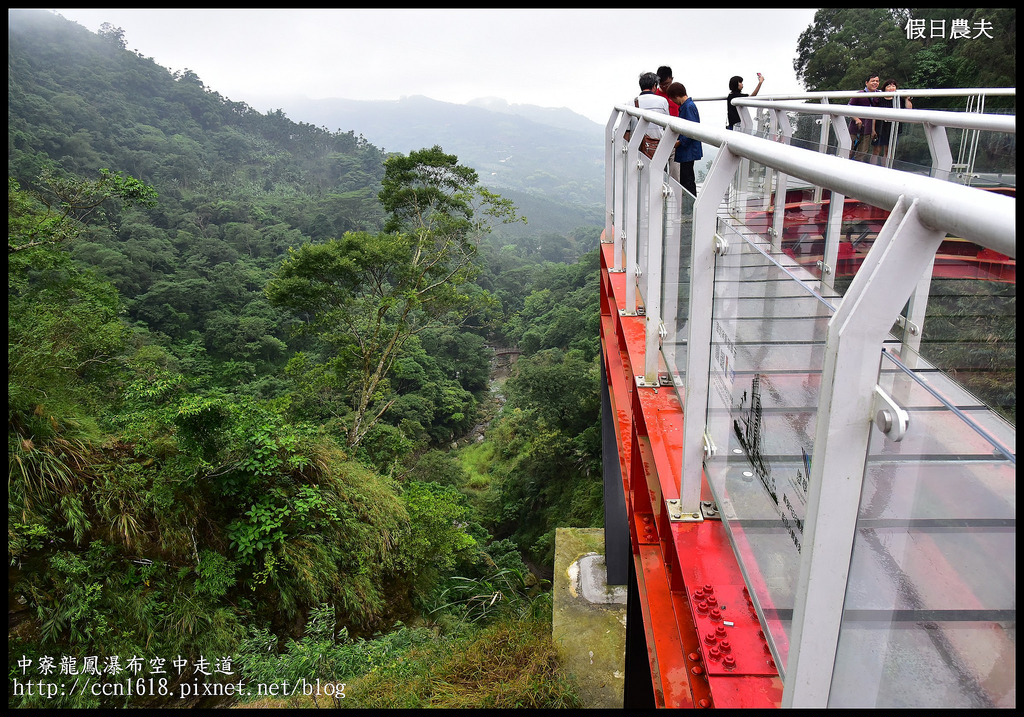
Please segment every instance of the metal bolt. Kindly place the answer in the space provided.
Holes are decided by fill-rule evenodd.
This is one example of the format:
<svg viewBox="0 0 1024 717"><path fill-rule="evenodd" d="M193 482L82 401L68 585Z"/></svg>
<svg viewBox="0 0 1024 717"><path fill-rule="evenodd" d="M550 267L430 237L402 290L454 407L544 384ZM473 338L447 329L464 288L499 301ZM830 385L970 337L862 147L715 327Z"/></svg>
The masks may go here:
<svg viewBox="0 0 1024 717"><path fill-rule="evenodd" d="M727 640L722 640L719 644L719 648L723 653L731 651L731 643Z"/></svg>
<svg viewBox="0 0 1024 717"><path fill-rule="evenodd" d="M713 660L718 660L721 655L720 649L717 647L711 647L708 652L709 658Z"/></svg>
<svg viewBox="0 0 1024 717"><path fill-rule="evenodd" d="M734 657L728 655L723 658L723 666L727 669L734 669L736 665L736 661Z"/></svg>
<svg viewBox="0 0 1024 717"><path fill-rule="evenodd" d="M893 417L890 411L884 409L877 412L875 419L875 426L884 433L888 433L892 430L893 422Z"/></svg>
<svg viewBox="0 0 1024 717"><path fill-rule="evenodd" d="M695 666L691 668L691 672L695 675L699 675L703 674L704 671L702 666L700 665L695 665Z"/></svg>
<svg viewBox="0 0 1024 717"><path fill-rule="evenodd" d="M717 635L713 632L707 632L704 637L704 642L709 645L714 645L717 641Z"/></svg>
<svg viewBox="0 0 1024 717"><path fill-rule="evenodd" d="M719 621L722 617L721 612L718 608L713 608L710 612L709 618L714 621Z"/></svg>
<svg viewBox="0 0 1024 717"><path fill-rule="evenodd" d="M688 658L692 661L696 662L700 662L702 658L699 652L692 652L688 654Z"/></svg>
<svg viewBox="0 0 1024 717"><path fill-rule="evenodd" d="M710 595L706 597L706 602L710 605L712 606L717 605L718 602L716 597L714 595Z"/></svg>
<svg viewBox="0 0 1024 717"><path fill-rule="evenodd" d="M723 626L717 626L715 632L717 638L722 638L726 636L727 632Z"/></svg>

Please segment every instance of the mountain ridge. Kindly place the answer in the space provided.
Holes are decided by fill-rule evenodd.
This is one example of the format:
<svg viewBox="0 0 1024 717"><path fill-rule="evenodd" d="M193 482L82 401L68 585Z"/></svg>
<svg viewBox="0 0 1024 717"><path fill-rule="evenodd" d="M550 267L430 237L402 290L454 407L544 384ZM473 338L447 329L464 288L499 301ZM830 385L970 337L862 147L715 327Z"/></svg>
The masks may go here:
<svg viewBox="0 0 1024 717"><path fill-rule="evenodd" d="M498 190L509 189L550 198L559 194L567 202L589 207L603 206L604 197L604 127L566 108L547 108L531 105L511 104L498 98L480 98L467 104L450 103L419 95L408 95L396 100L355 100L343 98L311 99L300 96L265 97L257 100L257 107L279 107L292 119L328 129L353 129L368 141L388 152L408 152L438 144L478 171L482 182Z"/></svg>

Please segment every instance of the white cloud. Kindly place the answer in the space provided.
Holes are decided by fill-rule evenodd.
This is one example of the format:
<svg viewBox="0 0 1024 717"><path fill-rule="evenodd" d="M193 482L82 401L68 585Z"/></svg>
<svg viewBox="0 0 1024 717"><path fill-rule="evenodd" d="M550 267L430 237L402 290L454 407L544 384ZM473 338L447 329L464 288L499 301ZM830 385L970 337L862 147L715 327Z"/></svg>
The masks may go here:
<svg viewBox="0 0 1024 717"><path fill-rule="evenodd" d="M247 102L260 109L264 99L298 94L313 98L390 99L416 94L459 104L478 97L501 97L510 102L569 108L603 124L613 105L636 95L638 73L668 64L693 97L723 96L730 76L743 74L749 92L758 71L767 77L762 93L800 91L792 66L798 35L812 23L815 9L782 10L731 9L727 10L328 10L68 9L55 11L95 32L104 21L124 29L127 46L173 70L192 69L210 88L233 100ZM724 125L724 107L702 105L702 121Z"/></svg>

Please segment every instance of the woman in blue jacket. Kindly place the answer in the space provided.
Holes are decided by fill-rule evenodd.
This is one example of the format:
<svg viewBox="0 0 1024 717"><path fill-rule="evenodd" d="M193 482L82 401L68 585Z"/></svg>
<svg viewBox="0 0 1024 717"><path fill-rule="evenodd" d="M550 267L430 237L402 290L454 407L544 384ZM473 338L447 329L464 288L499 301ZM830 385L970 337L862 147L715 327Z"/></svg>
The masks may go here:
<svg viewBox="0 0 1024 717"><path fill-rule="evenodd" d="M677 145L674 159L680 165L680 184L685 188L695 197L697 192L696 187L694 169L694 162L701 159L703 155L701 141L680 135ZM685 86L680 83L672 83L666 92L668 98L679 105L678 117L694 122L700 122L699 114L696 106L692 99L688 97Z"/></svg>

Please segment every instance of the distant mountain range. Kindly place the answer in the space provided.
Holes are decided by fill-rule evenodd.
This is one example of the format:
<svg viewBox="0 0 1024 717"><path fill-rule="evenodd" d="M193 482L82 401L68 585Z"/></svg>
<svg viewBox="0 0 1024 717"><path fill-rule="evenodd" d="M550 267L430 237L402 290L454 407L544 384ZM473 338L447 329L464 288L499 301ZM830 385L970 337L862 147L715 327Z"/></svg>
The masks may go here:
<svg viewBox="0 0 1024 717"><path fill-rule="evenodd" d="M310 99L303 97L264 98L255 106L262 110L281 108L290 119L324 127L331 131L353 131L386 151L407 152L438 144L478 171L482 183L500 192L508 190L589 208L604 208L604 127L568 109L557 109L509 103L498 98L483 98L464 105L438 101L422 96L408 96L396 101L365 101L345 99Z"/></svg>

